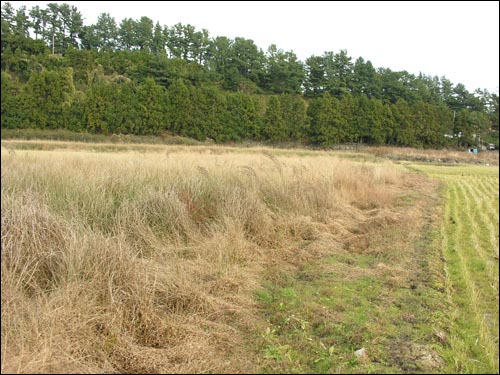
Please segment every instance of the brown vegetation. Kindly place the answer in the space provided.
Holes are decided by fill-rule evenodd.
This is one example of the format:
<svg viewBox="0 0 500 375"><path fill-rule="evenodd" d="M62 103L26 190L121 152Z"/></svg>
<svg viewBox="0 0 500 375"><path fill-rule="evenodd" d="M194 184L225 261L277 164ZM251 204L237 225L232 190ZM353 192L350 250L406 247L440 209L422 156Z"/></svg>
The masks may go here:
<svg viewBox="0 0 500 375"><path fill-rule="evenodd" d="M262 275L278 270L276 278L283 272L319 255L343 247L351 251L364 251L371 229L386 225L400 201L396 198L415 185L415 177L391 164L347 161L328 156L310 158L278 157L271 153L255 154L231 154L204 149L164 153L94 153L80 152L8 151L2 148L2 372L32 373L37 372L123 373L256 372L255 353L246 345L261 322L256 314L254 292L261 287Z"/></svg>

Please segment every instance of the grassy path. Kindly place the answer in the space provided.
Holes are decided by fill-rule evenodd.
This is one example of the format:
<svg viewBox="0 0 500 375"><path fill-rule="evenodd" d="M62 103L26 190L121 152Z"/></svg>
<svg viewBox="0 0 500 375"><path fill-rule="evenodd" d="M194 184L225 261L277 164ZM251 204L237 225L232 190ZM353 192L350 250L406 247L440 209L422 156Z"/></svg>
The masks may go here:
<svg viewBox="0 0 500 375"><path fill-rule="evenodd" d="M374 217L367 216L364 221L347 236L342 236L343 246L332 250L321 258L303 265L294 273L276 272L269 275L267 288L258 294L262 314L266 315L268 324L261 336L262 371L266 373L436 373L453 371L453 366L443 358L450 357L446 329L446 289L442 274L443 264L440 257L439 224L439 198L436 187L422 182L410 194L401 197L396 209L384 218L385 213L380 212ZM363 350L363 355L357 356L354 352Z"/></svg>
<svg viewBox="0 0 500 375"><path fill-rule="evenodd" d="M260 335L262 372L274 373L498 373L498 168L482 166L434 166L426 164L411 167L443 182L439 199L434 188L419 185L411 194L401 197L401 210L391 212L395 219L378 226L360 224L361 230L353 230L351 239L345 240L342 247L331 251L321 258L301 266L294 272L274 272L269 275L267 288L258 294L261 312L267 319L267 326ZM363 348L364 355L356 357L355 352Z"/></svg>
<svg viewBox="0 0 500 375"><path fill-rule="evenodd" d="M448 359L454 364L456 371L463 373L498 373L498 354L499 294L498 287L499 277L498 248L499 228L498 203L498 167L441 167L418 165L418 169L445 182L446 196L445 214L442 229L442 252L446 262L447 292L451 308L450 321L451 332L450 341L452 350Z"/></svg>

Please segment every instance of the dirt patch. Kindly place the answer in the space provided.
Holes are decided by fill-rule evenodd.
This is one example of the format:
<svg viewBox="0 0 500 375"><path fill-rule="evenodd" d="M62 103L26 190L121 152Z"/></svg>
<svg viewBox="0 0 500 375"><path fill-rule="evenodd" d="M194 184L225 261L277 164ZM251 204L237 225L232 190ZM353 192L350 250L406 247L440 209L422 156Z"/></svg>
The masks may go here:
<svg viewBox="0 0 500 375"><path fill-rule="evenodd" d="M413 373L417 371L427 373L434 372L445 365L445 361L441 358L439 354L428 345L412 343L405 341L399 341L393 343L390 356L394 361L398 363L400 367L404 372Z"/></svg>

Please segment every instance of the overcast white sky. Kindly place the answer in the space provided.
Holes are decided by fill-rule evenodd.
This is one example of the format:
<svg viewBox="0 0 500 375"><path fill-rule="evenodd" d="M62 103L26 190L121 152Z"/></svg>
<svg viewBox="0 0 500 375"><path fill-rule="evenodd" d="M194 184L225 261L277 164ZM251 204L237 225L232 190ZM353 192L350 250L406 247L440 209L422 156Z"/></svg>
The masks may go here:
<svg viewBox="0 0 500 375"><path fill-rule="evenodd" d="M75 5L82 14L87 25L96 22L99 13L108 12L119 23L124 17L138 19L142 16L147 16L163 25L171 26L179 22L194 25L198 29L207 28L211 36L242 37L253 40L258 47L266 51L268 46L273 43L283 50L293 50L302 61L312 55L320 55L325 51L337 52L341 49L346 49L353 60L360 56L372 62L374 66L407 71L414 74L421 72L433 76L445 76L455 84L462 83L471 91L480 88L499 93L499 1L394 2L390 1L372 2L332 2L304 1L294 2L270 1L260 2L194 1L190 2L172 1L119 1L51 1ZM26 5L28 9L35 5L46 7L47 1L10 1L15 8Z"/></svg>

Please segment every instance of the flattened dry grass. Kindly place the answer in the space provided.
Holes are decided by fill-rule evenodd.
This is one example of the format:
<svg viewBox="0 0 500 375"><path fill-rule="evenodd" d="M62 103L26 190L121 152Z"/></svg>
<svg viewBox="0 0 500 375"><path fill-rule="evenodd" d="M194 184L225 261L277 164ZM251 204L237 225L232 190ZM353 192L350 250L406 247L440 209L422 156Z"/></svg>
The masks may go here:
<svg viewBox="0 0 500 375"><path fill-rule="evenodd" d="M2 256L2 372L31 373L43 372L116 373L258 372L257 362L247 344L259 323L253 292L261 287L262 274L300 264L336 247L344 234L367 231L358 222L379 211L390 210L401 191L412 186L411 175L391 165L360 163L323 156L312 158L278 157L271 153L255 154L235 154L183 151L163 153L105 153L2 150ZM352 248L363 246L352 239Z"/></svg>

